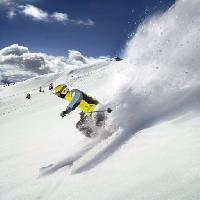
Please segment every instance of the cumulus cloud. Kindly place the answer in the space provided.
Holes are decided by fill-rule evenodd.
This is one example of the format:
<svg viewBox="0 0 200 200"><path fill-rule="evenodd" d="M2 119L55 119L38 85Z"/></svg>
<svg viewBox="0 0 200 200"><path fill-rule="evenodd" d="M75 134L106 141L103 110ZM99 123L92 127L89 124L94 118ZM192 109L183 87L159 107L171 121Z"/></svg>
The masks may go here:
<svg viewBox="0 0 200 200"><path fill-rule="evenodd" d="M110 61L110 58L109 57L101 56L97 58L92 57L88 57L81 54L81 52L74 50L68 50L67 62L73 65L82 67L83 66L87 65L96 64L96 63L104 61L109 59Z"/></svg>
<svg viewBox="0 0 200 200"><path fill-rule="evenodd" d="M60 56L51 56L44 53L34 53L30 52L28 48L17 44L12 45L4 48L0 50L0 83L11 82L16 82L21 81L37 76L49 73L53 73L60 72L66 70L70 71L84 66L85 65L96 63L103 60L108 59L104 57L96 58L83 56L80 52L73 50L68 50L68 57Z"/></svg>
<svg viewBox="0 0 200 200"><path fill-rule="evenodd" d="M0 56L7 56L11 55L20 56L24 54L24 53L28 53L29 52L27 47L20 46L17 44L13 44L13 45L6 47L1 50L0 51Z"/></svg>
<svg viewBox="0 0 200 200"><path fill-rule="evenodd" d="M63 57L58 57L50 56L46 54L42 53L31 53L28 49L27 47L20 46L16 44L3 48L0 52L0 66L1 82L4 82L9 80L11 82L15 82L25 80L32 77L44 74L53 72L57 72L61 70L63 70L69 66L69 65L66 64L66 59Z"/></svg>
<svg viewBox="0 0 200 200"><path fill-rule="evenodd" d="M87 58L83 56L80 52L73 50L68 50L68 61L71 63L76 64L83 63L81 64L86 64L87 62Z"/></svg>

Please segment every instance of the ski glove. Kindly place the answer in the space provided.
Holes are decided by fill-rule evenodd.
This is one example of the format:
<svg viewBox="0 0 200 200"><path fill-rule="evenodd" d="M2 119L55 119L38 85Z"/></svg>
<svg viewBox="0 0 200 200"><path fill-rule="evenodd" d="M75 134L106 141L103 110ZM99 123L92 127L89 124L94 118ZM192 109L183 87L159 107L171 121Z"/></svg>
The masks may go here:
<svg viewBox="0 0 200 200"><path fill-rule="evenodd" d="M61 117L65 117L67 113L68 114L73 110L71 108L67 108L66 110L61 112L60 115Z"/></svg>
<svg viewBox="0 0 200 200"><path fill-rule="evenodd" d="M65 112L67 111L62 111L60 114L61 117L65 117L67 113Z"/></svg>

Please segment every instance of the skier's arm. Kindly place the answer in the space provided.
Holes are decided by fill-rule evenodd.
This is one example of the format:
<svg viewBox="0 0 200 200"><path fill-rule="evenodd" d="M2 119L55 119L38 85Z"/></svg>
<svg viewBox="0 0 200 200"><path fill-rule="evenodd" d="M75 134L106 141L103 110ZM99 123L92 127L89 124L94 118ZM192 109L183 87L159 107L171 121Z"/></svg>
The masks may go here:
<svg viewBox="0 0 200 200"><path fill-rule="evenodd" d="M77 107L81 100L83 96L81 92L82 91L80 91L76 89L75 89L71 91L72 98L70 102L65 111L62 111L60 115L62 117L66 116L66 114L68 114Z"/></svg>
<svg viewBox="0 0 200 200"><path fill-rule="evenodd" d="M80 93L82 92L76 89L75 89L71 91L72 98L68 106L67 107L66 111L69 113L70 112L75 109L80 102L83 97L82 93Z"/></svg>

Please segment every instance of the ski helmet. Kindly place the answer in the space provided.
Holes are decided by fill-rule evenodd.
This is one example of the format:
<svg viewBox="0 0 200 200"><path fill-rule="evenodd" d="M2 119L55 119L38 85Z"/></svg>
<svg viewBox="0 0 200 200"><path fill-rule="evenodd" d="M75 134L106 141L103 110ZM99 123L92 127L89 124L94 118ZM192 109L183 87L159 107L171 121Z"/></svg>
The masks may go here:
<svg viewBox="0 0 200 200"><path fill-rule="evenodd" d="M61 84L57 86L56 86L54 90L55 94L59 97L64 98L69 90L65 84Z"/></svg>

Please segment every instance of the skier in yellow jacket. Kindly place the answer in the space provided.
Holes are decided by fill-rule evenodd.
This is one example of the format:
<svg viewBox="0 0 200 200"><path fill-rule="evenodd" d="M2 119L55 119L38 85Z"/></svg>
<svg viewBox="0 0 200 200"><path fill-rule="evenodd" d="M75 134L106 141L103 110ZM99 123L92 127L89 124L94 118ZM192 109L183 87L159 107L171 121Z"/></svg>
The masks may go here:
<svg viewBox="0 0 200 200"><path fill-rule="evenodd" d="M77 122L76 127L81 132L88 137L91 137L93 130L95 126L99 127L103 126L106 118L105 113L104 111L100 111L98 110L103 108L103 107L97 100L83 92L77 89L74 89L70 91L66 85L65 84L61 84L54 88L54 90L55 94L59 97L68 101L69 101L69 103L66 109L67 110L62 111L60 115L62 117L64 117L72 111L76 109L77 107L82 111L80 114L80 120ZM111 112L111 108L109 111L109 109L105 111Z"/></svg>

